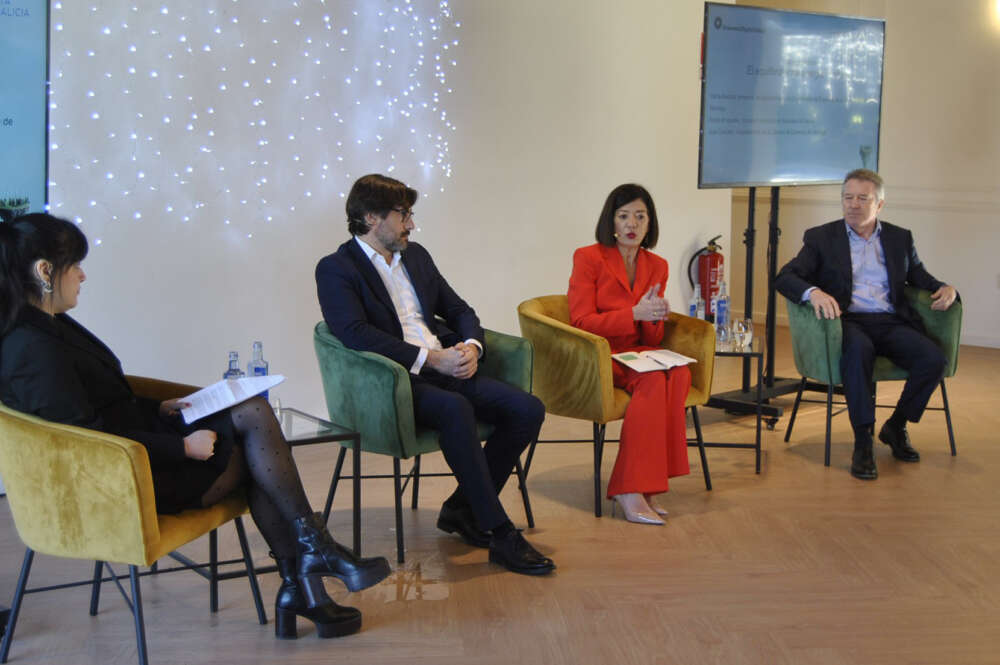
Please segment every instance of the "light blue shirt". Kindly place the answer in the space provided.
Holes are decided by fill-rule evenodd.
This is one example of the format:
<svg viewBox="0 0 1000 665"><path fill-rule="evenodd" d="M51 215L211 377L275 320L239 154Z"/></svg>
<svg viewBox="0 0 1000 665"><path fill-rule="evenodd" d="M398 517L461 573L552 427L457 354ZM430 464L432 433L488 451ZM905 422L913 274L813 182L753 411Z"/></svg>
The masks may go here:
<svg viewBox="0 0 1000 665"><path fill-rule="evenodd" d="M845 221L845 226L849 241L852 266L852 277L853 287L851 301L847 311L862 313L894 313L894 308L890 301L890 287L881 238L881 224L877 220L874 232L866 239L858 235Z"/></svg>
<svg viewBox="0 0 1000 665"><path fill-rule="evenodd" d="M845 221L845 228L848 236L852 267L852 279L853 287L851 300L847 311L862 313L894 313L894 308L890 300L890 290L887 269L885 263L884 249L881 242L881 224L877 220L875 230L868 239L861 238ZM813 286L804 291L801 298L802 303L808 301L810 295L817 287Z"/></svg>

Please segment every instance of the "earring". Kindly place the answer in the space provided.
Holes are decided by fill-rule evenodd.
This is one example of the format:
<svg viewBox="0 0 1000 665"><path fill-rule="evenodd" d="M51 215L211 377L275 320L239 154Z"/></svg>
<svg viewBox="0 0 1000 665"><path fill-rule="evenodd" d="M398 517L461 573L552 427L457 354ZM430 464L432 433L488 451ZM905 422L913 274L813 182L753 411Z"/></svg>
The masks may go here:
<svg viewBox="0 0 1000 665"><path fill-rule="evenodd" d="M614 234L613 232L613 237L617 239L618 237L619 239L619 235L616 231Z"/></svg>
<svg viewBox="0 0 1000 665"><path fill-rule="evenodd" d="M41 288L44 294L51 294L53 291L51 284L45 281L41 282Z"/></svg>

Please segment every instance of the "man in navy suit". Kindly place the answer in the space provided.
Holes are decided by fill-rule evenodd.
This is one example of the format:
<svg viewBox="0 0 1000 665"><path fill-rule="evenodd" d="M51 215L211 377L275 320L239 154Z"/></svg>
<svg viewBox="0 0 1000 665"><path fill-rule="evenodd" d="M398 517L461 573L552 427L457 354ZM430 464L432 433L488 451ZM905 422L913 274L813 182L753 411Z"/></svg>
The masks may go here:
<svg viewBox="0 0 1000 665"><path fill-rule="evenodd" d="M458 488L443 504L437 523L442 530L460 535L470 545L489 548L490 560L520 574L546 574L556 568L553 562L533 548L513 525L497 497L524 448L537 437L544 417L544 405L535 397L503 382L477 374L478 364L487 351L478 316L439 273L428 251L407 238L414 227L412 208L419 194L398 180L375 174L362 177L354 184L346 202L348 229L353 237L319 262L316 269L318 296L325 321L333 334L349 348L381 354L409 369L416 423L439 430L441 449L458 482ZM476 418L492 423L496 427L483 448L477 435Z"/></svg>
<svg viewBox="0 0 1000 665"><path fill-rule="evenodd" d="M905 422L917 422L942 377L946 361L939 347L925 335L922 324L903 294L906 285L932 291L932 309L947 310L957 298L957 290L931 276L918 257L911 232L877 218L884 204L884 183L879 174L863 168L848 172L842 186L843 219L806 230L802 249L777 275L775 288L794 302L811 302L817 318L843 319L843 352L840 367L848 410L855 437L851 474L862 479L878 478L872 449L876 407L871 391L875 355L883 355L910 373L894 412L880 430L879 439L891 447L894 457L907 462L919 462L919 454L910 444Z"/></svg>

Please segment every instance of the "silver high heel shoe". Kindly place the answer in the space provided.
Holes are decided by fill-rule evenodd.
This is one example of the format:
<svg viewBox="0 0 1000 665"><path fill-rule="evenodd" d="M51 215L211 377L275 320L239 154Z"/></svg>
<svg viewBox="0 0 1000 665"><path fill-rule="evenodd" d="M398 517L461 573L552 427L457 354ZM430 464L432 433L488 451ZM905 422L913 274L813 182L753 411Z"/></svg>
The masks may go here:
<svg viewBox="0 0 1000 665"><path fill-rule="evenodd" d="M623 511L626 520L634 523L658 525L665 525L664 521L651 509L647 505L646 510L642 510L642 506L645 502L641 494L621 494L613 497L616 505L620 505Z"/></svg>
<svg viewBox="0 0 1000 665"><path fill-rule="evenodd" d="M669 515L669 511L656 503L653 495L643 495L651 509L661 516L665 517Z"/></svg>

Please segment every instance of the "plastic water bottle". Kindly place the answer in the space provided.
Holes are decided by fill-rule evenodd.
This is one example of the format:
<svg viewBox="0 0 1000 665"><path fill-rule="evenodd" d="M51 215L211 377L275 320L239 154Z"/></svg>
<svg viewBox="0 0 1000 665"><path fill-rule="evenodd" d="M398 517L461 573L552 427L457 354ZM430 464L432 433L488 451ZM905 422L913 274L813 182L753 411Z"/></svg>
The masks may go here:
<svg viewBox="0 0 1000 665"><path fill-rule="evenodd" d="M701 291L699 285L696 283L694 287L694 292L691 300L689 304L689 316L699 319L705 319L705 303L701 296Z"/></svg>
<svg viewBox="0 0 1000 665"><path fill-rule="evenodd" d="M730 334L729 327L729 298L726 292L726 285L724 279L720 284L720 289L718 294L713 300L713 307L715 314L715 320L717 343L718 347L724 349L728 346Z"/></svg>
<svg viewBox="0 0 1000 665"><path fill-rule="evenodd" d="M229 367L223 375L223 379L232 379L241 378L245 376L244 372L240 368L238 353L237 351L229 351Z"/></svg>
<svg viewBox="0 0 1000 665"><path fill-rule="evenodd" d="M729 321L729 298L726 292L726 285L724 279L720 284L720 288L719 292L713 300L713 310L715 314L715 322L717 330L728 329Z"/></svg>
<svg viewBox="0 0 1000 665"><path fill-rule="evenodd" d="M252 347L252 359L247 365L247 376L264 376L268 375L268 362L263 359L262 350L262 341L254 341ZM260 394L267 400L268 398L268 390Z"/></svg>

